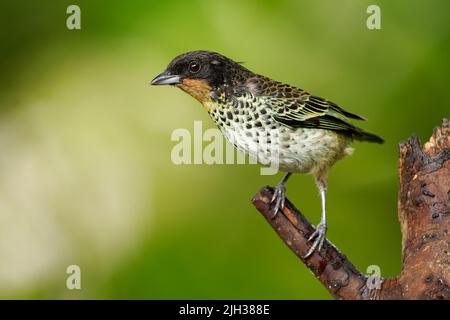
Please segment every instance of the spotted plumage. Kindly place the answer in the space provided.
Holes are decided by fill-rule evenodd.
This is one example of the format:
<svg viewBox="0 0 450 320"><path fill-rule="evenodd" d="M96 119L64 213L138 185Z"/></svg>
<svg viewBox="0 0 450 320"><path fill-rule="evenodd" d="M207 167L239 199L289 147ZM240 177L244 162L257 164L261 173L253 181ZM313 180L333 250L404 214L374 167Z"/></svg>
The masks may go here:
<svg viewBox="0 0 450 320"><path fill-rule="evenodd" d="M285 185L291 173L310 173L314 176L322 197L322 218L310 240L315 239L306 256L310 256L316 249L320 250L324 242L326 229L325 210L325 197L328 171L335 162L352 152L351 141L356 140L383 143L382 139L353 125L350 120L365 120L364 118L343 109L333 102L310 94L306 91L252 72L240 64L217 53L206 51L193 51L178 56L167 67L166 71L155 78L151 84L166 84L175 85L195 98L202 104L229 142L234 144L236 148L254 158L263 165L277 164L280 170L288 172L275 190L274 199L274 215L284 207Z"/></svg>
<svg viewBox="0 0 450 320"><path fill-rule="evenodd" d="M219 107L208 107L208 112L212 119L219 127L226 138L235 145L237 149L255 158L263 165L277 162L281 171L304 173L311 173L315 170L326 170L335 161L345 155L351 153L351 138L324 130L299 127L293 127L286 125L280 125L280 121L275 116L274 111L266 106L271 105L270 99L258 97L255 98L252 94L244 94L239 97L235 98ZM316 141L321 141L320 145Z"/></svg>

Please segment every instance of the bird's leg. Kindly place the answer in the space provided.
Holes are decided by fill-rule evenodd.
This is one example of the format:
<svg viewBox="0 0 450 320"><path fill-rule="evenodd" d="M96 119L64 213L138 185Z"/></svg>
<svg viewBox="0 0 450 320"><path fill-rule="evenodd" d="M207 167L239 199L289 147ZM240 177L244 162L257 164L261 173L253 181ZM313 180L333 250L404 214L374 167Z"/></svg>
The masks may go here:
<svg viewBox="0 0 450 320"><path fill-rule="evenodd" d="M275 218L279 210L283 210L285 203L286 183L288 179L292 173L287 173L276 187L274 191L274 193L270 203L274 203L275 202L273 209L272 219Z"/></svg>
<svg viewBox="0 0 450 320"><path fill-rule="evenodd" d="M322 207L322 212L321 219L320 223L316 226L316 230L312 233L308 240L308 242L315 238L315 239L311 247L307 253L303 258L308 258L312 254L316 248L320 252L321 249L326 238L326 233L327 229L326 222L326 182L320 181L317 183L320 191Z"/></svg>

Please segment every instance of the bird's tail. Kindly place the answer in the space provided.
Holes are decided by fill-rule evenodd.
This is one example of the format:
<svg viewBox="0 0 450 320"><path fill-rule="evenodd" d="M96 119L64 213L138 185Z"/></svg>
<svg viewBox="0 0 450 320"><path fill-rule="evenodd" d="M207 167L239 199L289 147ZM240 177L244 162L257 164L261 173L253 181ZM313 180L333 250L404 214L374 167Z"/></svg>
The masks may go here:
<svg viewBox="0 0 450 320"><path fill-rule="evenodd" d="M365 141L377 143L381 143L380 144L384 142L384 139L374 134L370 133L358 128L354 128L356 129L352 130L352 135L353 139L361 141Z"/></svg>

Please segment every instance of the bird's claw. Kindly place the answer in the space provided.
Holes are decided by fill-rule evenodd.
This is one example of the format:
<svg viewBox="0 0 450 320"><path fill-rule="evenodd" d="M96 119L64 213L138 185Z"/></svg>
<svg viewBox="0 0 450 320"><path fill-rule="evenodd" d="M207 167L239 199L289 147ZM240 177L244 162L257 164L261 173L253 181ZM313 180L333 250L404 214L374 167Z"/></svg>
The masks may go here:
<svg viewBox="0 0 450 320"><path fill-rule="evenodd" d="M312 239L316 238L315 239L307 254L303 257L306 258L310 257L312 253L316 250L320 252L321 249L326 239L326 231L327 229L326 224L321 222L317 225L316 229L307 240L309 243Z"/></svg>
<svg viewBox="0 0 450 320"><path fill-rule="evenodd" d="M273 197L272 198L270 202L270 204L275 203L272 210L272 219L274 219L278 213L279 210L283 210L285 205L285 195L286 189L285 185L282 183L278 185L277 185L274 191Z"/></svg>

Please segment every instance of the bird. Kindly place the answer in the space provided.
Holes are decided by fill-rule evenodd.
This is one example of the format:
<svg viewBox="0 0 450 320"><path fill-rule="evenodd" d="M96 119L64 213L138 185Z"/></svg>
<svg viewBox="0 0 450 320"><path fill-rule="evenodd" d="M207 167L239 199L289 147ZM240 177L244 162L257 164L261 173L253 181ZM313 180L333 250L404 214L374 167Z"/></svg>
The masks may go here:
<svg viewBox="0 0 450 320"><path fill-rule="evenodd" d="M353 152L352 142L356 140L378 143L383 143L383 138L352 125L351 120L366 120L365 118L345 110L332 101L317 96L295 86L273 80L268 77L255 73L244 67L243 63L234 61L219 53L205 50L198 50L184 53L174 58L162 73L156 76L149 84L154 85L165 85L176 86L193 97L201 103L227 140L239 150L256 159L260 164L265 165L272 162L276 163L279 170L286 173L274 189L271 201L273 218L285 207L286 183L293 173L307 173L313 176L321 197L321 219L307 241L312 244L303 258L309 258L316 249L320 253L326 237L327 228L326 217L326 198L329 170L336 162Z"/></svg>

